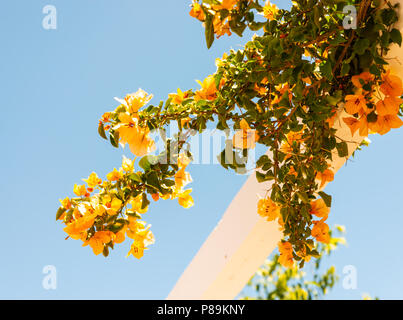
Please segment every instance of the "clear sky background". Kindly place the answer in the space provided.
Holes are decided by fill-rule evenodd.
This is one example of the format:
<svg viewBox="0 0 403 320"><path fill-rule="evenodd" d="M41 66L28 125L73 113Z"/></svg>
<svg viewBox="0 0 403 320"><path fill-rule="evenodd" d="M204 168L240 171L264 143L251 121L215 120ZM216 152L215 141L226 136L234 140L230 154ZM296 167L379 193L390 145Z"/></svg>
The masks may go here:
<svg viewBox="0 0 403 320"><path fill-rule="evenodd" d="M151 206L145 218L152 226L157 241L140 261L125 257L130 244L118 245L108 258L94 255L89 247L82 248L80 241L64 240L63 225L54 221L60 198L72 195L72 187L95 170L103 178L112 168L120 166L122 154L130 155L128 150L115 149L97 135L98 118L104 113L116 107L115 96L121 97L141 87L155 96L152 102L156 104L178 88L198 88L195 79L203 79L216 70L214 60L231 48L237 49L247 40L235 36L218 39L211 50L206 49L202 25L188 15L190 0L135 1L131 0L1 0L0 5L0 82L2 121L0 132L2 143L0 162L0 201L1 205L0 258L0 299L164 299L192 258L212 230L246 178L229 172L217 165L191 165L190 170L195 182L192 186L196 205L185 211L174 201L161 201ZM340 248L326 263L335 265L342 277L343 266L354 265L358 273L358 289L344 290L340 282L328 297L336 299L360 299L363 292L386 299L403 299L402 251L403 197L401 164L403 160L402 140L403 130L395 130L385 136L371 136L372 143L337 173L335 181L326 188L334 197L334 205L329 220L330 224L346 225L348 246ZM42 29L43 7L49 4L57 6L58 30ZM47 264L57 267L57 290L47 290L42 287L43 269ZM290 1L274 2L285 9Z"/></svg>

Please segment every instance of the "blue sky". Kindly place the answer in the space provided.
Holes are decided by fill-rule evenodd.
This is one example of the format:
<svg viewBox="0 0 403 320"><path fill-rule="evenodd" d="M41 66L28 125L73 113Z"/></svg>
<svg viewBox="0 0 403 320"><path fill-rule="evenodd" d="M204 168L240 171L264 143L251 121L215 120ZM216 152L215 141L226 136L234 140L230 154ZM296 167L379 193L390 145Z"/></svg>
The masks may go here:
<svg viewBox="0 0 403 320"><path fill-rule="evenodd" d="M94 256L88 247L82 248L79 241L67 240L61 226L54 218L59 199L72 194L72 186L95 170L101 177L121 163L122 153L129 156L128 151L114 148L97 136L97 122L102 113L116 108L114 97L135 91L140 87L155 96L152 102L157 103L179 87L183 89L198 87L194 79L202 79L215 71L214 59L232 48L236 49L247 40L234 37L217 40L210 51L205 48L202 25L188 15L190 1L74 0L67 1L55 0L5 0L0 2L0 86L3 121L0 131L2 137L0 199L2 205L0 241L0 299L164 299L212 229L246 178L226 171L217 165L192 165L190 169L195 182L192 186L196 205L185 211L174 201L164 201L152 205L147 215L147 222L151 223L157 240L141 261L125 257L129 244L118 246L106 260L103 256ZM359 299L364 292L384 298L395 299L403 298L400 289L403 283L400 267L403 261L401 245L401 227L403 223L401 174L403 130L395 130L385 136L371 136L372 145L361 152L338 173L334 182L326 190L335 197L329 223L346 225L348 246L340 248L329 260L341 272L345 265L355 265L358 273L358 289L346 290L339 284L328 297L338 299ZM57 30L43 30L42 25L42 8L49 3L57 8L58 20ZM47 264L57 267L57 290L46 290L42 287L43 269ZM276 1L280 7L288 7L289 1Z"/></svg>

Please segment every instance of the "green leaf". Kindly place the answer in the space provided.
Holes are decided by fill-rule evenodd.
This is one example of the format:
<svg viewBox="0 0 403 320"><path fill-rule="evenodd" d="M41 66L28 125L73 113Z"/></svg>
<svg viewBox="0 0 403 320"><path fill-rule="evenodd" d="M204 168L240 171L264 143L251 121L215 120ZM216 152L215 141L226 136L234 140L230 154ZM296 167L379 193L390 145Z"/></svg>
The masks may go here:
<svg viewBox="0 0 403 320"><path fill-rule="evenodd" d="M309 199L306 193L304 192L296 192L297 195L303 203L309 203Z"/></svg>
<svg viewBox="0 0 403 320"><path fill-rule="evenodd" d="M393 42L398 44L400 47L402 43L402 35L400 31L396 29L392 29L391 34L390 32L390 37Z"/></svg>
<svg viewBox="0 0 403 320"><path fill-rule="evenodd" d="M142 158L141 159L139 162L139 166L146 171L148 171L151 167L151 165L155 165L157 162L158 161L156 156L151 155L147 155Z"/></svg>
<svg viewBox="0 0 403 320"><path fill-rule="evenodd" d="M150 171L146 178L146 183L147 185L152 187L158 190L159 192L161 189L160 182L157 175L155 171Z"/></svg>
<svg viewBox="0 0 403 320"><path fill-rule="evenodd" d="M140 177L137 173L133 173L129 176L129 180L130 179L137 182L141 183L142 182Z"/></svg>
<svg viewBox="0 0 403 320"><path fill-rule="evenodd" d="M59 207L58 211L57 209L56 217L56 221L59 220L59 219L66 210L65 208L61 207Z"/></svg>
<svg viewBox="0 0 403 320"><path fill-rule="evenodd" d="M327 61L326 63L320 66L320 70L327 80L332 80L333 78L332 65L330 61Z"/></svg>
<svg viewBox="0 0 403 320"><path fill-rule="evenodd" d="M141 209L145 209L150 203L150 202L147 197L146 193L143 193L142 196L142 204Z"/></svg>
<svg viewBox="0 0 403 320"><path fill-rule="evenodd" d="M207 14L206 16L205 23L205 35L207 47L209 49L213 43L214 41L214 32L213 17L211 14Z"/></svg>
<svg viewBox="0 0 403 320"><path fill-rule="evenodd" d="M364 54L364 53L369 46L370 45L370 41L367 39L359 39L354 45L353 50L354 48L354 52L360 55Z"/></svg>
<svg viewBox="0 0 403 320"><path fill-rule="evenodd" d="M348 155L348 146L346 142L340 142L342 143L338 143L336 146L338 153L339 157L347 157Z"/></svg>
<svg viewBox="0 0 403 320"><path fill-rule="evenodd" d="M110 141L111 145L115 147L116 148L120 147L119 146L118 143L115 139L114 135L110 134Z"/></svg>
<svg viewBox="0 0 403 320"><path fill-rule="evenodd" d="M350 70L350 65L346 63L343 63L342 65L341 72L341 76L344 76L348 74Z"/></svg>
<svg viewBox="0 0 403 320"><path fill-rule="evenodd" d="M104 257L107 257L109 254L109 250L108 246L104 246L103 251L104 252L102 252Z"/></svg>
<svg viewBox="0 0 403 320"><path fill-rule="evenodd" d="M104 126L102 122L100 122L98 128L98 132L101 137L107 140L107 137L105 131Z"/></svg>
<svg viewBox="0 0 403 320"><path fill-rule="evenodd" d="M256 178L259 183L266 181L266 179L265 174L262 173L258 171L256 171Z"/></svg>
<svg viewBox="0 0 403 320"><path fill-rule="evenodd" d="M320 193L319 191L319 194L324 201L326 205L326 206L330 208L332 203L332 196L325 193L326 192L321 191Z"/></svg>

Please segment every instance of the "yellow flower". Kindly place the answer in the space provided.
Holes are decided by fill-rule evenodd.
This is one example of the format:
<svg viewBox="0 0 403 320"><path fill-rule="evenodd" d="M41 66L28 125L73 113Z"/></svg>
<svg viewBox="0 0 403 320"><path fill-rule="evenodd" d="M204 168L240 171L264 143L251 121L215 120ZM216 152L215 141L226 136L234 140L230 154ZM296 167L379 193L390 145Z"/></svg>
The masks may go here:
<svg viewBox="0 0 403 320"><path fill-rule="evenodd" d="M389 96L382 100L378 101L376 105L376 110L378 115L382 116L389 115L394 115L398 114L400 106L403 102L403 100L399 98L395 97L389 97Z"/></svg>
<svg viewBox="0 0 403 320"><path fill-rule="evenodd" d="M121 179L123 175L122 172L118 171L115 167L114 170L111 172L107 174L107 179L110 181L117 181Z"/></svg>
<svg viewBox="0 0 403 320"><path fill-rule="evenodd" d="M228 54L226 53L224 53L222 58L220 59L221 58L216 58L215 63L217 67L220 67L224 65L224 61L228 58Z"/></svg>
<svg viewBox="0 0 403 320"><path fill-rule="evenodd" d="M124 228L120 230L120 231L115 234L116 238L115 236L114 243L115 243L119 244L124 242L125 240L126 231L126 227L124 227Z"/></svg>
<svg viewBox="0 0 403 320"><path fill-rule="evenodd" d="M382 76L382 80L383 82L380 87L381 92L386 95L391 96L399 96L403 95L403 88L402 81L399 77L395 75L391 75L389 70Z"/></svg>
<svg viewBox="0 0 403 320"><path fill-rule="evenodd" d="M124 147L127 142L132 153L137 156L143 156L152 152L156 149L155 143L149 136L150 131L148 127L143 128L138 125L136 118L132 118L125 113L121 113L119 116L121 123L117 126L116 130L119 132L120 142Z"/></svg>
<svg viewBox="0 0 403 320"><path fill-rule="evenodd" d="M116 215L119 210L120 210L122 206L122 202L121 200L117 198L113 198L112 201L107 203L106 205L107 209L106 210L109 215Z"/></svg>
<svg viewBox="0 0 403 320"><path fill-rule="evenodd" d="M202 83L198 80L196 81L200 84L201 88L201 89L195 92L195 101L203 100L207 100L211 101L216 99L216 95L217 89L215 84L215 80L213 75L209 75Z"/></svg>
<svg viewBox="0 0 403 320"><path fill-rule="evenodd" d="M129 251L126 257L128 257L131 255L138 259L142 258L144 254L144 250L146 249L142 244L137 242L133 242Z"/></svg>
<svg viewBox="0 0 403 320"><path fill-rule="evenodd" d="M288 83L285 83L277 86L275 86L275 90L279 91L279 92L278 96L276 93L274 100L273 98L272 104L276 104L279 103L285 94L289 94L288 95L289 100L291 103L293 95L292 94L292 89L296 86L294 85L291 89Z"/></svg>
<svg viewBox="0 0 403 320"><path fill-rule="evenodd" d="M279 260L278 260L281 265L287 268L291 268L294 266L294 262L292 253L293 251L292 246L290 242L284 242L280 241L278 244L278 247L280 254Z"/></svg>
<svg viewBox="0 0 403 320"><path fill-rule="evenodd" d="M140 89L135 93L129 94L128 93L124 99L124 100L118 98L114 98L122 105L125 106L127 110L130 114L136 114L138 110L149 102L153 97L153 95L148 95L148 93L141 89Z"/></svg>
<svg viewBox="0 0 403 320"><path fill-rule="evenodd" d="M81 217L70 223L63 229L71 238L76 240L83 239L84 236L86 236L86 230L93 226L94 221L97 216L96 212L95 214L86 215Z"/></svg>
<svg viewBox="0 0 403 320"><path fill-rule="evenodd" d="M362 88L361 80L365 83L363 84L367 84L370 82L374 81L374 75L373 75L369 72L364 72L359 75L353 76L352 78L352 82L354 85L354 86L358 88Z"/></svg>
<svg viewBox="0 0 403 320"><path fill-rule="evenodd" d="M326 205L323 199L320 198L316 200L311 202L311 205L310 214L314 215L320 218L322 218L322 220L326 220L327 219L330 212L330 208Z"/></svg>
<svg viewBox="0 0 403 320"><path fill-rule="evenodd" d="M272 221L280 217L280 207L275 204L277 203L274 202L269 198L265 199L260 199L258 202L258 213L261 217L266 218L267 218L267 221Z"/></svg>
<svg viewBox="0 0 403 320"><path fill-rule="evenodd" d="M191 16L201 21L204 21L205 19L205 15L202 9L202 8L199 3L195 2L193 2L191 11L189 12L190 16Z"/></svg>
<svg viewBox="0 0 403 320"><path fill-rule="evenodd" d="M334 174L332 170L328 169L327 169L323 172L318 172L316 175L316 180L320 180L321 181L320 188L322 188L325 184L326 182L330 182L334 180Z"/></svg>
<svg viewBox="0 0 403 320"><path fill-rule="evenodd" d="M146 213L148 210L148 206L146 206L143 210L142 207L143 201L142 194L141 194L136 197L130 200L129 203L130 204L132 205L132 210L135 212L142 214Z"/></svg>
<svg viewBox="0 0 403 320"><path fill-rule="evenodd" d="M69 198L67 196L65 199L61 200L59 200L63 208L67 210L71 208L71 203Z"/></svg>
<svg viewBox="0 0 403 320"><path fill-rule="evenodd" d="M252 130L249 125L245 119L240 120L240 129L239 131L238 129L233 138L233 144L235 148L244 149L251 149L255 148L256 144L256 143L259 139L259 137L256 131L257 130Z"/></svg>
<svg viewBox="0 0 403 320"><path fill-rule="evenodd" d="M189 172L185 172L185 167L184 167L175 173L175 186L177 189L178 190L182 189L188 184L193 181Z"/></svg>
<svg viewBox="0 0 403 320"><path fill-rule="evenodd" d="M125 172L129 173L133 172L134 168L134 160L132 160L124 156L123 157L122 164L122 168Z"/></svg>
<svg viewBox="0 0 403 320"><path fill-rule="evenodd" d="M191 207L194 205L194 201L192 197L190 194L192 190L193 189L189 189L185 191L180 193L177 195L179 204L184 208L186 209Z"/></svg>
<svg viewBox="0 0 403 320"><path fill-rule="evenodd" d="M102 181L97 175L94 171L93 174L92 172L88 178L89 179L83 179L83 181L87 182L88 186L88 187L93 188L98 185L102 183Z"/></svg>
<svg viewBox="0 0 403 320"><path fill-rule="evenodd" d="M386 115L384 116L378 116L377 121L374 123L370 123L369 125L371 130L380 134L383 135L389 132L392 128L395 129L399 128L403 125L403 121L400 119L398 115Z"/></svg>
<svg viewBox="0 0 403 320"><path fill-rule="evenodd" d="M263 8L263 14L265 18L269 20L273 20L274 19L276 14L277 14L278 10L277 6L275 4L271 4L270 1L266 1L265 5Z"/></svg>
<svg viewBox="0 0 403 320"><path fill-rule="evenodd" d="M226 10L232 10L235 5L237 4L238 0L221 0L219 5L213 5L212 8L217 11L225 9Z"/></svg>
<svg viewBox="0 0 403 320"><path fill-rule="evenodd" d="M362 94L358 94L360 95L347 95L345 99L346 100L345 107L346 112L353 115L367 109L367 102L365 98Z"/></svg>
<svg viewBox="0 0 403 320"><path fill-rule="evenodd" d="M104 246L110 242L116 237L114 233L110 231L98 231L88 240L83 243L83 247L88 245L92 248L94 255L98 255L103 252Z"/></svg>
<svg viewBox="0 0 403 320"><path fill-rule="evenodd" d="M84 185L79 185L75 184L73 190L74 193L78 196L83 196L87 194L86 186Z"/></svg>
<svg viewBox="0 0 403 320"><path fill-rule="evenodd" d="M138 259L142 257L147 246L153 244L155 241L153 233L149 230L150 226L145 227L146 222L142 221L137 222L136 220L132 220L129 226L130 230L127 231L127 235L134 240L133 244L131 246L130 250L127 255L127 257L132 255Z"/></svg>
<svg viewBox="0 0 403 320"><path fill-rule="evenodd" d="M218 38L226 34L229 36L231 36L231 30L229 24L230 19L231 21L231 16L228 16L224 19L222 21L219 15L215 15L214 18L213 22L214 32Z"/></svg>
<svg viewBox="0 0 403 320"><path fill-rule="evenodd" d="M180 104L184 101L183 100L187 98L187 94L181 91L182 90L178 88L177 91L177 93L172 93L167 96L172 99L172 103L175 104L179 105Z"/></svg>
<svg viewBox="0 0 403 320"><path fill-rule="evenodd" d="M313 222L314 226L311 231L311 235L316 238L317 241L325 243L329 243L330 241L329 226L322 220Z"/></svg>
<svg viewBox="0 0 403 320"><path fill-rule="evenodd" d="M289 158L293 152L293 145L295 141L298 144L302 142L303 141L302 136L303 136L303 132L302 131L296 132L290 131L286 136L286 141L283 142L280 147L279 150L283 153L287 155L286 158Z"/></svg>

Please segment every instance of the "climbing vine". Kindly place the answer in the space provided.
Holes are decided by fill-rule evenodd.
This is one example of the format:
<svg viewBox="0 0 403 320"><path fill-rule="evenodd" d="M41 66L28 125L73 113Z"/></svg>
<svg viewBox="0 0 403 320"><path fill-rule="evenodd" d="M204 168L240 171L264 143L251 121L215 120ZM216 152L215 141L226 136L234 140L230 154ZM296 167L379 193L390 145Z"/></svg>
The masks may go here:
<svg viewBox="0 0 403 320"><path fill-rule="evenodd" d="M217 71L200 83L200 89L179 90L157 105L148 104L153 96L141 90L118 100L115 110L104 113L99 123L98 133L115 147L128 145L136 159L123 159L122 166L108 174L104 181L93 172L83 185L74 185L74 197L62 199L56 218L66 224L64 230L72 239L81 239L85 245L90 245L95 254L108 255L110 249L128 237L133 240L129 254L141 259L145 250L155 239L143 217L152 201L176 199L185 209L193 205L191 190L185 188L192 180L186 169L192 159L192 152L188 142L192 135L203 132L211 122L219 130L236 132L226 142L225 148L218 158L224 168L238 172L244 172L246 155L259 143L270 151L256 161L256 177L258 181L272 183L265 196L258 201L257 213L269 221L277 220L285 237L279 244L280 255L278 260L283 266L294 267L296 260L301 268L310 257L318 257L317 242L328 243L330 239L327 223L332 197L321 190L334 179L334 173L330 165L335 157L347 158L353 151L347 141L338 135L338 127L344 125L350 128L352 136L360 136L362 141L370 134L385 134L391 130L402 126L402 81L391 69L387 55L393 43L401 45L402 37L400 31L394 27L398 20L397 7L388 1L374 0L295 0L290 10L279 9L269 2L246 0L205 0L192 2L190 15L203 23L207 47L212 46L216 38L234 33L241 37L246 29L257 32L241 50L231 50L216 61ZM342 10L348 5L354 7L356 28L347 28L343 25L347 15ZM165 145L164 149L155 156L156 145L150 134L158 131ZM176 122L180 131L172 137L167 136L167 126Z"/></svg>

